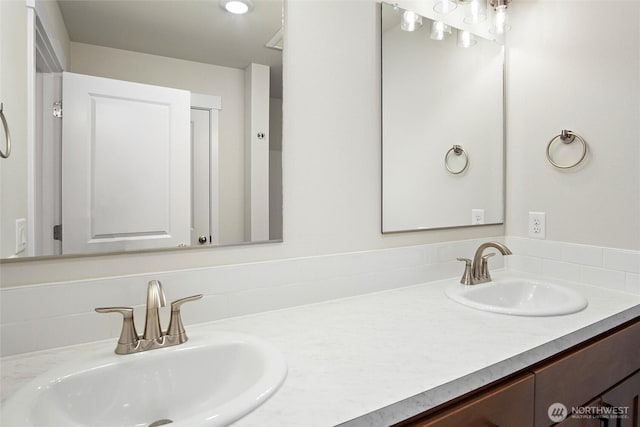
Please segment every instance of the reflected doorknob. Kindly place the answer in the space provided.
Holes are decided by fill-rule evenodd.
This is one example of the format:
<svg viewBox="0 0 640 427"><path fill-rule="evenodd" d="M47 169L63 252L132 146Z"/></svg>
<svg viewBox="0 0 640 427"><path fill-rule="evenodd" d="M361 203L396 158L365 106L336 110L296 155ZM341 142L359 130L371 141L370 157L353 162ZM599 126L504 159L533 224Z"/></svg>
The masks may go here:
<svg viewBox="0 0 640 427"><path fill-rule="evenodd" d="M200 244L204 244L207 243L208 239L206 236L202 235L203 236L199 236L198 241Z"/></svg>

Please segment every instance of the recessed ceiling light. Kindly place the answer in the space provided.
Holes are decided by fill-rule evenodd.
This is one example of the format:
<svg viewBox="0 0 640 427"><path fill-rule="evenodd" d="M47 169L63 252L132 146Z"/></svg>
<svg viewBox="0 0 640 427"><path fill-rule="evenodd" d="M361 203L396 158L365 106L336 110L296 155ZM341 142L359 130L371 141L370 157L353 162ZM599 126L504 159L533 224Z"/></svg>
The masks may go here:
<svg viewBox="0 0 640 427"><path fill-rule="evenodd" d="M234 14L244 14L251 10L253 6L252 2L249 0L220 0L220 5L227 11Z"/></svg>

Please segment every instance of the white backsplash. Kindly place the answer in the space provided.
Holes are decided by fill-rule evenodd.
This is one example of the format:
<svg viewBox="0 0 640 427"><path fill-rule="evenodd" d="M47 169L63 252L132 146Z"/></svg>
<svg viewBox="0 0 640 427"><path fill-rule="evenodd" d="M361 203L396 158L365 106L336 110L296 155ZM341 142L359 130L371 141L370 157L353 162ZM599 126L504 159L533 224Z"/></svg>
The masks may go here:
<svg viewBox="0 0 640 427"><path fill-rule="evenodd" d="M640 252L636 251L566 243L562 242L507 236L505 241L512 251L514 255L505 258L505 266L511 270L537 274L547 277L578 282L611 289L625 291L636 294L640 294Z"/></svg>
<svg viewBox="0 0 640 427"><path fill-rule="evenodd" d="M98 279L31 285L0 289L1 322L0 326L1 352L3 356L111 338L119 336L122 320L117 314L96 314L94 307L117 306L134 306L136 325L140 332L144 325L144 307L147 280L157 279L162 282L168 302L186 296L203 293L204 299L183 306L183 319L186 325L318 302L418 284L461 275L464 266L454 258L461 256L472 257L478 244L491 240L505 241L502 237L494 237L405 247L212 267ZM166 306L161 313L163 328L168 324L169 310ZM500 256L492 261L492 268L500 268L504 265Z"/></svg>
<svg viewBox="0 0 640 427"><path fill-rule="evenodd" d="M532 273L640 294L640 252L513 237L494 237L405 247L222 266L87 280L31 285L0 289L0 323L1 355L4 356L118 337L123 320L116 314L96 314L93 308L108 306L134 306L136 323L139 332L144 325L144 307L147 280L162 280L167 299L171 301L186 296L203 293L204 299L183 306L183 318L186 325L341 298L460 276L464 267L455 257L472 257L478 244L492 240L506 242L515 255L490 260L492 269L503 268L503 259L510 270ZM161 313L162 325L166 327L170 311L166 306Z"/></svg>

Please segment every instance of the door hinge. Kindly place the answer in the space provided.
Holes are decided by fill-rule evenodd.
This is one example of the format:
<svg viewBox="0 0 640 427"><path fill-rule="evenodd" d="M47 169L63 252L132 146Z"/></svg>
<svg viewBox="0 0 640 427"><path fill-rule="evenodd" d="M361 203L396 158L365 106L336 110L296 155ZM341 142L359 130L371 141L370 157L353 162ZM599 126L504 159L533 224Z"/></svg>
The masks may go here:
<svg viewBox="0 0 640 427"><path fill-rule="evenodd" d="M57 118L62 118L62 103L61 101L59 102L55 102L53 105L53 116Z"/></svg>
<svg viewBox="0 0 640 427"><path fill-rule="evenodd" d="M53 226L53 239L56 240L62 241L62 225L57 225Z"/></svg>

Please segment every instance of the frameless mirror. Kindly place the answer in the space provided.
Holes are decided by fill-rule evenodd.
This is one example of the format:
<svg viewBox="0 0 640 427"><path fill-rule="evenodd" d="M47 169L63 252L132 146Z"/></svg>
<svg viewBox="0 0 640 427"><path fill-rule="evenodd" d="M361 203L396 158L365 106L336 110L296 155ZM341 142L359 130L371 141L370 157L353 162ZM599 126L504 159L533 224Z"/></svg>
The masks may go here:
<svg viewBox="0 0 640 427"><path fill-rule="evenodd" d="M114 252L251 243L282 239L281 157L282 111L282 58L283 10L281 0L253 0L246 15L230 14L219 1L167 0L77 0L37 1L33 26L35 54L32 77L27 69L27 88L33 79L34 99L27 102L27 113L34 111L32 118L16 117L21 110L3 99L9 123L34 120L34 137L28 141L14 139L14 158L2 159L2 179L17 184L2 190L2 231L17 229L15 234L3 232L1 258ZM29 49L3 31L3 46ZM3 6L3 19L10 19L13 5ZM7 76L13 64L3 60L1 73Z"/></svg>
<svg viewBox="0 0 640 427"><path fill-rule="evenodd" d="M504 51L501 45L473 34L400 8L382 3L382 233L502 223L504 213L504 146L503 87Z"/></svg>

